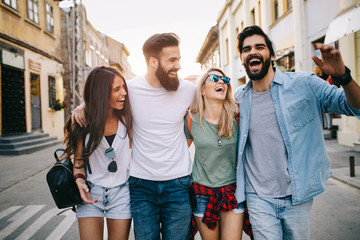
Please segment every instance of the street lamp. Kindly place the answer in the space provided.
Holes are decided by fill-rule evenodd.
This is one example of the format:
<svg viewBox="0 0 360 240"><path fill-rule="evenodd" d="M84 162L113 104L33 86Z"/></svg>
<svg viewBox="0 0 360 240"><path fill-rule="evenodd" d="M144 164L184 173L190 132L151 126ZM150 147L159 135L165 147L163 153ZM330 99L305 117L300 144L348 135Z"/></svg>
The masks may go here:
<svg viewBox="0 0 360 240"><path fill-rule="evenodd" d="M68 59L69 79L70 86L71 106L71 111L72 109L73 111L75 102L73 102L73 98L74 92L73 94L74 79L71 78L72 74L71 67L71 57L70 44L69 25L69 17L71 10L72 7L74 7L74 2L71 0L64 0L60 2L59 3L59 7L65 12L66 16L66 20L67 38L67 43Z"/></svg>

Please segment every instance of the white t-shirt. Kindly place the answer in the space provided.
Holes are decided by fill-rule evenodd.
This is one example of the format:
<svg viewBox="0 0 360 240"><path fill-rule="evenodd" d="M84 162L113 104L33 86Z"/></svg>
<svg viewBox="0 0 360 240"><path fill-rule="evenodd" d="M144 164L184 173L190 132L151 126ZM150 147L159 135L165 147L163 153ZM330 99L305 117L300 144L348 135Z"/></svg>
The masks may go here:
<svg viewBox="0 0 360 240"><path fill-rule="evenodd" d="M129 162L130 158L129 141L128 135L126 135L126 127L119 121L116 135L113 141L112 146L115 151L115 159L117 166L117 171L113 173L108 171L108 166L112 160L105 156L105 150L110 147L104 135L99 145L91 155L90 154L89 161L92 172L90 175L87 168L87 181L89 181L96 185L108 188L118 186L128 181L129 175ZM87 143L89 139L90 134L86 134L85 143Z"/></svg>
<svg viewBox="0 0 360 240"><path fill-rule="evenodd" d="M141 76L127 81L131 108L133 116L133 133L132 156L130 167L130 175L138 178L155 181L164 181L174 179L191 174L192 163L188 149L183 127L184 116L193 99L195 92L195 86L190 82L181 79L177 92L170 92L162 88L154 88L146 81L145 76Z"/></svg>

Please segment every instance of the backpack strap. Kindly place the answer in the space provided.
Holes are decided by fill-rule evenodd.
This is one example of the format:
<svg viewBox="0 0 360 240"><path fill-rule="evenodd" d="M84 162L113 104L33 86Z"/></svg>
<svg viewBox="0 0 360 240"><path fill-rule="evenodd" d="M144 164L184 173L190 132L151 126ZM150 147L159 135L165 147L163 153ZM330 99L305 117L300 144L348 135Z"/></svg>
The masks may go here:
<svg viewBox="0 0 360 240"><path fill-rule="evenodd" d="M56 160L56 162L59 162L60 161L57 155L57 152L60 151L64 152L65 150L63 148L59 148L55 150L54 155L54 156Z"/></svg>
<svg viewBox="0 0 360 240"><path fill-rule="evenodd" d="M188 115L187 124L188 122L188 129L191 136L193 138L192 134L191 133L191 120L193 113L191 110Z"/></svg>

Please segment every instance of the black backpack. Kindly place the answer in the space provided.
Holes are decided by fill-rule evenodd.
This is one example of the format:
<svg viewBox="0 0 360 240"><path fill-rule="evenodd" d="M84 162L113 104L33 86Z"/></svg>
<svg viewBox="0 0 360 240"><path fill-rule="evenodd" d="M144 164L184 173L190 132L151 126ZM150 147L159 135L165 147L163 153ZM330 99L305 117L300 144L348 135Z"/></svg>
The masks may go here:
<svg viewBox="0 0 360 240"><path fill-rule="evenodd" d="M67 158L60 161L57 155L57 152L60 151L64 152L64 149L59 148L55 150L54 155L56 162L54 166L48 172L46 177L49 188L53 198L56 204L59 209L65 208L72 207L73 211L75 211L75 205L82 203L82 200L77 186L73 177L73 164L71 160Z"/></svg>

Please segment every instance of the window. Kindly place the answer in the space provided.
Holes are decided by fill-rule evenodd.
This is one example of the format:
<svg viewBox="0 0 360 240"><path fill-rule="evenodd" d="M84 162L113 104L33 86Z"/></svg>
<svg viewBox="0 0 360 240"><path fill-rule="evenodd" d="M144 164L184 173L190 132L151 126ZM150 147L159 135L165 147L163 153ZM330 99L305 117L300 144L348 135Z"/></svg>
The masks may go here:
<svg viewBox="0 0 360 240"><path fill-rule="evenodd" d="M240 32L239 33L239 28L238 26L235 30L236 36L236 40L238 36ZM235 56L239 56L239 54L237 46L236 46L234 50L235 50Z"/></svg>
<svg viewBox="0 0 360 240"><path fill-rule="evenodd" d="M38 0L28 0L28 18L34 22L34 23L39 24L39 17L38 4Z"/></svg>
<svg viewBox="0 0 360 240"><path fill-rule="evenodd" d="M49 4L47 3L45 4L46 8L46 30L51 33L55 32L54 31L54 22L53 11L53 7Z"/></svg>
<svg viewBox="0 0 360 240"><path fill-rule="evenodd" d="M279 17L279 8L278 1L276 0L274 2L274 15L276 21Z"/></svg>
<svg viewBox="0 0 360 240"><path fill-rule="evenodd" d="M3 0L2 2L12 8L16 10L18 10L17 1L18 0Z"/></svg>
<svg viewBox="0 0 360 240"><path fill-rule="evenodd" d="M261 17L261 3L262 2L258 1L258 14L259 18L258 16L259 20L259 23L256 25L262 26Z"/></svg>
<svg viewBox="0 0 360 240"><path fill-rule="evenodd" d="M89 49L88 48L85 52L85 62L87 66L91 67L93 66L92 63L92 51Z"/></svg>
<svg viewBox="0 0 360 240"><path fill-rule="evenodd" d="M48 83L49 99L49 106L50 108L54 108L56 104L56 82L54 77L50 76L48 78Z"/></svg>
<svg viewBox="0 0 360 240"><path fill-rule="evenodd" d="M255 9L253 8L250 13L250 19L251 25L254 25L255 23Z"/></svg>
<svg viewBox="0 0 360 240"><path fill-rule="evenodd" d="M283 66L286 70L286 71L290 72L294 72L295 70L295 63L294 52L290 52L289 54L277 60L276 61L276 65L279 66Z"/></svg>
<svg viewBox="0 0 360 240"><path fill-rule="evenodd" d="M287 8L288 10L292 8L292 0L287 0Z"/></svg>
<svg viewBox="0 0 360 240"><path fill-rule="evenodd" d="M225 41L225 63L226 65L229 64L229 41L227 38Z"/></svg>

